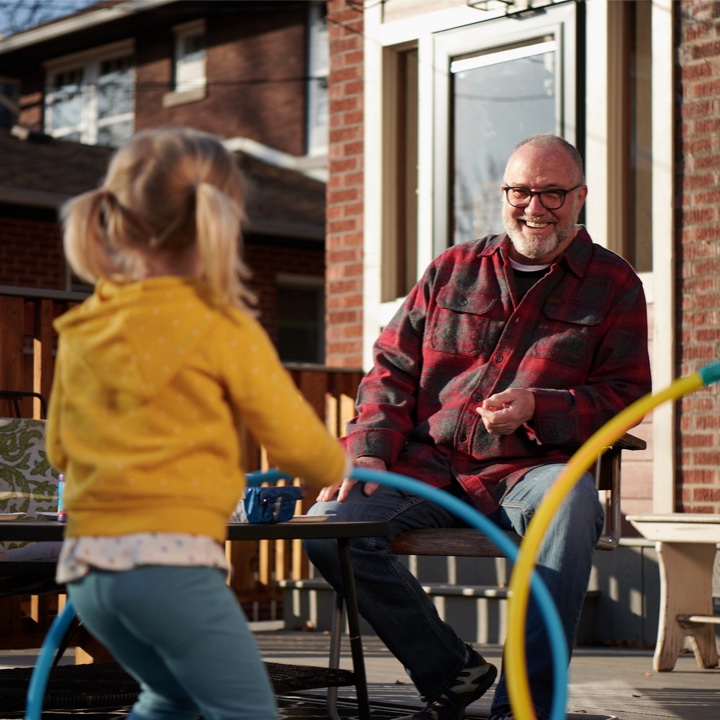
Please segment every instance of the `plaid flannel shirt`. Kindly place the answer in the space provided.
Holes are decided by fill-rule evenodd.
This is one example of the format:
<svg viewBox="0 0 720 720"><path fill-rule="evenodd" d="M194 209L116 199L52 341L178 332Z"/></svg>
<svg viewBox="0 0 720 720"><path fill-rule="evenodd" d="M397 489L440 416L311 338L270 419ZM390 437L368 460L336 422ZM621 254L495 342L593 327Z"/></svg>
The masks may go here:
<svg viewBox="0 0 720 720"><path fill-rule="evenodd" d="M493 513L505 491L534 466L567 462L577 448L609 419L651 390L647 327L647 308L641 282L631 267L619 256L593 242L582 226L571 245L520 301L517 296L508 257L509 237L497 234L450 248L433 261L374 345L374 367L365 375L358 392L358 416L349 423L343 445L355 457L370 456L384 460L391 471L402 473L441 488L459 482L481 512ZM488 434L476 409L481 400L511 387L532 389L536 405L534 418L508 436Z"/></svg>

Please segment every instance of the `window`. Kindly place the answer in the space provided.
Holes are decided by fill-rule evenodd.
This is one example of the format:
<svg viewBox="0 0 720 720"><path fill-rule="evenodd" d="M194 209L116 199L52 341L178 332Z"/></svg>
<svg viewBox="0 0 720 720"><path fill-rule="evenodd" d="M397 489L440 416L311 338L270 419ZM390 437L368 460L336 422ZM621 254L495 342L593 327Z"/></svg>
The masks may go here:
<svg viewBox="0 0 720 720"><path fill-rule="evenodd" d="M174 88L176 92L182 92L206 86L206 48L205 27L204 20L180 26L174 28L175 40Z"/></svg>
<svg viewBox="0 0 720 720"><path fill-rule="evenodd" d="M92 56L78 56L48 65L48 85L45 97L46 116L45 121L45 131L52 136L84 143L117 146L129 138L133 130L134 110L134 65L130 48L124 43L122 48L117 47Z"/></svg>
<svg viewBox="0 0 720 720"><path fill-rule="evenodd" d="M134 119L134 64L130 47L123 42L122 47L116 47L94 55L75 56L49 65L47 71L48 84L45 96L45 132L55 137L91 144L117 146L129 138L133 131Z"/></svg>
<svg viewBox="0 0 720 720"><path fill-rule="evenodd" d="M651 63L651 52L657 24L665 12L654 0L639 0L631 3L607 3L604 7L588 3L588 27L598 27L594 33L588 32L589 76L587 106L587 166L591 172L589 179L590 190L586 204L586 215L593 238L624 257L641 273L653 271L653 248L666 232L672 232L672 225L662 221L665 203L656 194L660 185L672 188L672 163L661 160L665 153L663 139L665 119L659 124L657 118L664 115L664 110L656 112L656 103L663 105L670 85L659 69L661 53L657 51ZM590 111L602 107L604 112Z"/></svg>
<svg viewBox="0 0 720 720"><path fill-rule="evenodd" d="M327 153L329 120L328 101L329 42L327 20L327 8L325 2L311 2L309 12L309 31L308 64L309 74L307 94L307 119L308 155L321 155Z"/></svg>
<svg viewBox="0 0 720 720"><path fill-rule="evenodd" d="M324 364L325 359L325 308L324 279L313 276L283 275L278 276L277 287L277 347L279 355L284 362L290 362Z"/></svg>
<svg viewBox="0 0 720 720"><path fill-rule="evenodd" d="M163 107L167 108L204 99L207 93L206 58L206 33L204 20L200 20L174 27L175 43L173 66L173 90L163 95Z"/></svg>

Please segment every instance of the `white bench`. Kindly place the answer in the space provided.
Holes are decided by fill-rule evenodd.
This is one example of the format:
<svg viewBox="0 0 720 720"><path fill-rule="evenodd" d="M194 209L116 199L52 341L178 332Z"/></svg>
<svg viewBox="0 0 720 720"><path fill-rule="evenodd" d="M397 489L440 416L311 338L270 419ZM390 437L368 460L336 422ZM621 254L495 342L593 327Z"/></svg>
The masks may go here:
<svg viewBox="0 0 720 720"><path fill-rule="evenodd" d="M714 626L720 623L720 617L713 614L712 580L714 563L720 539L720 515L709 514L672 513L664 515L630 515L626 518L647 539L655 541L660 571L661 591L658 633L653 662L654 671L669 671L673 669L678 656L682 651L685 638L689 636L698 666L704 669L718 666L718 654Z"/></svg>

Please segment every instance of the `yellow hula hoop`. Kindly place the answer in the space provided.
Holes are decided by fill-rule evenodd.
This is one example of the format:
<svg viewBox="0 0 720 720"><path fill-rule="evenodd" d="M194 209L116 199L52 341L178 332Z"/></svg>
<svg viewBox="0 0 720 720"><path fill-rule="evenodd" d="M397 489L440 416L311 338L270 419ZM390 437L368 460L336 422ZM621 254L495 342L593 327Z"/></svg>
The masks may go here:
<svg viewBox="0 0 720 720"><path fill-rule="evenodd" d="M653 395L646 395L612 418L583 444L573 456L537 509L520 546L519 554L511 576L508 611L508 632L505 649L507 670L506 674L511 705L516 720L536 720L527 675L524 636L525 632L525 623L531 576L535 566L538 550L545 533L562 501L582 475L602 453L653 409L667 400L675 400L709 383L701 372L677 379L668 388Z"/></svg>

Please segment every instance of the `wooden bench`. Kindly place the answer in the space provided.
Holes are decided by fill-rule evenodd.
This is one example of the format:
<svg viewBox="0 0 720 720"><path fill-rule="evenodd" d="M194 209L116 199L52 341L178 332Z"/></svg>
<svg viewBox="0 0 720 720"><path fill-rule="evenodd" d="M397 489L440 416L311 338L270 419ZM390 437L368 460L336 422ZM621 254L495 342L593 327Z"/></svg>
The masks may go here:
<svg viewBox="0 0 720 720"><path fill-rule="evenodd" d="M456 557L503 557L504 555L494 544L475 528L421 528L402 532L391 542L391 548L396 554L405 555ZM617 547L622 531L621 492L621 456L623 450L641 450L646 448L646 441L630 434L626 434L599 457L596 464L596 486L605 496L605 529L597 545L597 549L609 551ZM330 636L330 667L339 667L340 649L342 632L343 598L335 592L335 609ZM285 587L312 588L317 581L310 580L283 584ZM505 596L507 590L496 588L483 588L484 595ZM330 688L328 704L334 703L337 690ZM506 533L517 545L522 539L513 532ZM469 590L464 587L463 596Z"/></svg>
<svg viewBox="0 0 720 720"><path fill-rule="evenodd" d="M503 553L487 538L475 528L423 528L405 531L396 537L390 546L396 554L409 555L472 557L502 557ZM606 450L598 459L596 466L596 483L598 490L605 493L605 529L597 545L598 550L614 550L617 546L622 532L621 489L621 454L623 450L641 450L646 448L646 441L630 434L625 434L620 440ZM508 536L518 544L521 539L516 533L508 531Z"/></svg>
<svg viewBox="0 0 720 720"><path fill-rule="evenodd" d="M689 636L697 663L700 668L710 668L718 666L718 656L715 626L720 624L720 617L713 614L712 580L714 563L720 541L720 514L664 514L631 515L627 518L646 539L655 541L660 571L661 593L657 641L653 661L654 671L669 671L674 668L677 658L683 649L685 638Z"/></svg>

